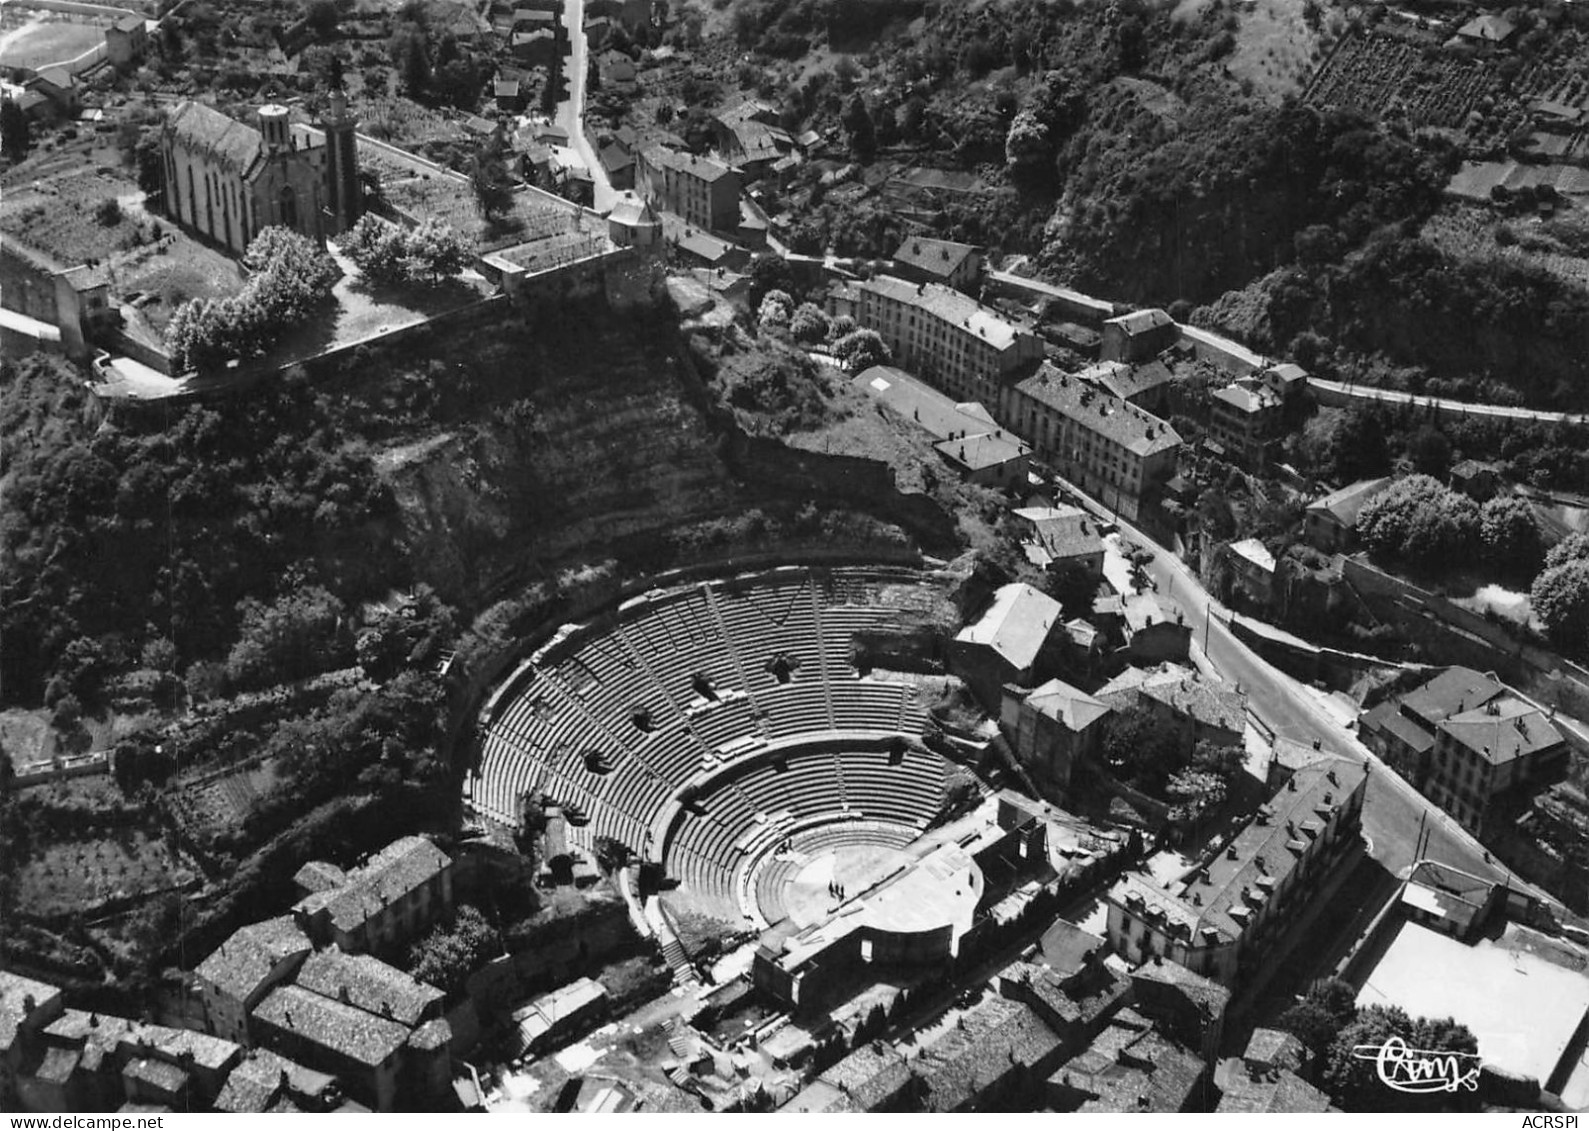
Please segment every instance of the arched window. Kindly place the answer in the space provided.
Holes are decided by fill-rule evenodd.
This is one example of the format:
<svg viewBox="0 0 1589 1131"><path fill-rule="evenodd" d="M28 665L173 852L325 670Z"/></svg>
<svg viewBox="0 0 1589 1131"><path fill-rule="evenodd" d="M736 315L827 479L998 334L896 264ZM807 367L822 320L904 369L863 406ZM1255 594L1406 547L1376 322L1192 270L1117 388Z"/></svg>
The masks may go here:
<svg viewBox="0 0 1589 1131"><path fill-rule="evenodd" d="M281 223L288 228L296 231L298 227L298 211L295 191L289 184L281 189L279 197Z"/></svg>

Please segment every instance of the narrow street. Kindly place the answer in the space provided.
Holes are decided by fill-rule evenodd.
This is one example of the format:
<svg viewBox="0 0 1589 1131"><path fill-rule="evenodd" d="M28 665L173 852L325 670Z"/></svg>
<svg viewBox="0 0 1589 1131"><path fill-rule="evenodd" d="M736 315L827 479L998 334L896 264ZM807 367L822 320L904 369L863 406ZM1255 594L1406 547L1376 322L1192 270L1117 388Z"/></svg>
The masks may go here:
<svg viewBox="0 0 1589 1131"><path fill-rule="evenodd" d="M583 129L589 50L583 24L584 0L564 0L564 24L567 31L570 50L564 65L564 79L568 95L557 107L555 122L569 133L570 146L589 169L594 188L593 210L605 214L614 206L616 195Z"/></svg>

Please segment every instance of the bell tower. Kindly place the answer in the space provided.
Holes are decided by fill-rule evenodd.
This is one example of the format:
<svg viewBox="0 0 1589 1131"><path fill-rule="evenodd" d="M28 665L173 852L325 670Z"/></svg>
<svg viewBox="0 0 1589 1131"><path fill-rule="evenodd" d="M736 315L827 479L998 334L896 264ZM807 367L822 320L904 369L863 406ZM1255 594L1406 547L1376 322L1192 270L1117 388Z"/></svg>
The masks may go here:
<svg viewBox="0 0 1589 1131"><path fill-rule="evenodd" d="M327 203L329 235L336 235L346 231L358 220L362 210L362 188L359 178L356 136L357 118L350 112L344 87L342 62L340 56L332 56L328 106L318 123L326 134L325 192L324 197Z"/></svg>

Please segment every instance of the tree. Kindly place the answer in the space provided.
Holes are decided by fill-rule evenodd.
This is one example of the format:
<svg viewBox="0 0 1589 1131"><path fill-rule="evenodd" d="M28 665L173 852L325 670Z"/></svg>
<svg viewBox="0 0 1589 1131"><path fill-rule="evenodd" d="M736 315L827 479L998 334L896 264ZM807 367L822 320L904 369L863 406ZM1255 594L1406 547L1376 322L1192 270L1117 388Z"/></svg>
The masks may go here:
<svg viewBox="0 0 1589 1131"><path fill-rule="evenodd" d="M425 34L422 28L413 23L404 21L393 36L391 52L399 75L401 88L404 94L416 100L422 98L428 91L432 75Z"/></svg>
<svg viewBox="0 0 1589 1131"><path fill-rule="evenodd" d="M1532 611L1540 620L1551 640L1576 652L1589 642L1589 559L1579 558L1546 569L1535 579L1530 592Z"/></svg>
<svg viewBox="0 0 1589 1131"><path fill-rule="evenodd" d="M1045 593L1060 603L1067 616L1089 616L1098 591L1098 583L1091 573L1082 566L1071 561L1056 568L1051 567L1044 573L1042 586Z"/></svg>
<svg viewBox="0 0 1589 1131"><path fill-rule="evenodd" d="M850 99L842 118L842 123L849 134L851 152L855 159L864 164L870 162L876 155L876 137L873 121L864 98L859 92Z"/></svg>
<svg viewBox="0 0 1589 1131"><path fill-rule="evenodd" d="M169 638L162 636L150 638L141 649L140 663L147 669L164 672L172 672L176 668L178 656L175 646Z"/></svg>
<svg viewBox="0 0 1589 1131"><path fill-rule="evenodd" d="M1285 1011L1278 1020L1277 1027L1296 1035L1313 1054L1316 1063L1323 1064L1341 1029L1352 1022L1356 1015L1356 992L1348 983L1332 977L1315 982L1304 997Z"/></svg>
<svg viewBox="0 0 1589 1131"><path fill-rule="evenodd" d="M1532 572L1540 566L1541 536L1532 506L1524 499L1515 495L1499 495L1485 502L1480 509L1480 533L1485 553L1496 564L1521 572Z"/></svg>
<svg viewBox="0 0 1589 1131"><path fill-rule="evenodd" d="M234 686L261 687L302 678L346 664L350 657L343 619L344 611L340 601L320 586L301 586L281 595L270 606L249 597L240 606L241 621L239 638L228 656L228 675Z"/></svg>
<svg viewBox="0 0 1589 1131"><path fill-rule="evenodd" d="M321 38L329 38L336 33L340 19L340 12L336 0L308 0L305 6L305 19L308 26Z"/></svg>
<svg viewBox="0 0 1589 1131"><path fill-rule="evenodd" d="M759 333L779 335L788 331L790 319L788 306L763 300L758 315L758 329Z"/></svg>
<svg viewBox="0 0 1589 1131"><path fill-rule="evenodd" d="M1400 1038L1409 1048L1434 1051L1444 1054L1467 1054L1459 1064L1467 1068L1476 1068L1477 1043L1469 1029L1451 1019L1413 1019L1401 1008L1373 1005L1359 1011L1354 1019L1341 1029L1330 1049L1323 1080L1333 1099L1348 1111L1429 1110L1461 1103L1476 1103L1477 1092L1435 1093L1431 1095L1408 1094L1387 1087L1379 1077L1374 1060L1358 1055L1358 1049L1382 1047L1389 1039Z"/></svg>
<svg viewBox="0 0 1589 1131"><path fill-rule="evenodd" d="M869 329L858 329L833 342L832 353L849 372L854 373L862 371L874 365L887 364L891 359L890 351L879 334Z"/></svg>
<svg viewBox="0 0 1589 1131"><path fill-rule="evenodd" d="M751 309L759 310L762 299L771 291L781 291L786 294L794 284L792 272L782 257L771 254L759 254L751 262L748 273L749 279L748 299ZM792 298L788 304L793 308Z"/></svg>
<svg viewBox="0 0 1589 1131"><path fill-rule="evenodd" d="M1468 497L1452 491L1428 475L1417 474L1401 478L1370 500L1359 514L1358 533L1369 550L1426 564L1435 564L1476 544L1480 536L1480 515L1477 505Z"/></svg>
<svg viewBox="0 0 1589 1131"><path fill-rule="evenodd" d="M817 344L826 340L829 328L829 321L825 313L813 303L802 303L789 319L789 330L795 341L810 344Z"/></svg>
<svg viewBox="0 0 1589 1131"><path fill-rule="evenodd" d="M1323 478L1345 483L1385 473L1389 466L1389 455L1383 428L1377 415L1355 406L1347 410L1323 408L1307 421L1295 443L1298 458Z"/></svg>
<svg viewBox="0 0 1589 1131"><path fill-rule="evenodd" d="M132 151L133 161L136 167L138 187L150 198L163 192L163 168L162 145L159 127L148 127L141 130Z"/></svg>
<svg viewBox="0 0 1589 1131"><path fill-rule="evenodd" d="M503 157L500 132L492 135L474 156L470 165L470 180L477 205L488 220L507 212L513 207L513 190Z"/></svg>
<svg viewBox="0 0 1589 1131"><path fill-rule="evenodd" d="M431 668L436 664L440 653L457 635L456 611L440 600L430 586L421 583L407 599L390 608L381 605L358 636L355 646L358 663L374 679L390 679L402 670Z"/></svg>
<svg viewBox="0 0 1589 1131"><path fill-rule="evenodd" d="M20 161L30 148L30 127L24 112L14 99L0 100L0 148L11 161Z"/></svg>
<svg viewBox="0 0 1589 1131"><path fill-rule="evenodd" d="M1546 568L1553 568L1578 559L1589 559L1589 533L1576 532L1568 535L1549 550L1545 557L1544 564Z"/></svg>
<svg viewBox="0 0 1589 1131"><path fill-rule="evenodd" d="M1106 764L1115 776L1151 795L1162 796L1169 776L1181 767L1179 742L1175 734L1160 724L1151 710L1138 705L1113 714L1105 721L1101 749Z"/></svg>
<svg viewBox="0 0 1589 1131"><path fill-rule="evenodd" d="M196 298L178 307L166 329L166 341L176 371L207 370L228 359L263 351L288 329L313 317L323 307L340 272L335 263L316 242L283 227L266 227L251 242L243 259L252 276L240 293L221 299Z"/></svg>
<svg viewBox="0 0 1589 1131"><path fill-rule="evenodd" d="M1416 431L1408 441L1407 453L1417 471L1438 478L1444 477L1449 472L1452 448L1451 443L1443 433L1431 425L1425 424Z"/></svg>
<svg viewBox="0 0 1589 1131"><path fill-rule="evenodd" d="M1018 174L1039 171L1050 172L1054 156L1054 147L1050 132L1035 110L1028 108L1016 114L1007 131L1005 145L1006 163L1012 172Z"/></svg>
<svg viewBox="0 0 1589 1131"><path fill-rule="evenodd" d="M438 926L410 949L408 957L408 973L417 980L454 995L463 990L470 975L503 952L501 937L476 907L463 903L458 909L452 927Z"/></svg>
<svg viewBox="0 0 1589 1131"><path fill-rule="evenodd" d="M413 229L407 229L367 213L339 240L339 245L365 276L378 283L401 285L417 283L435 285L456 274L467 264L469 254L466 244L448 224L430 216Z"/></svg>

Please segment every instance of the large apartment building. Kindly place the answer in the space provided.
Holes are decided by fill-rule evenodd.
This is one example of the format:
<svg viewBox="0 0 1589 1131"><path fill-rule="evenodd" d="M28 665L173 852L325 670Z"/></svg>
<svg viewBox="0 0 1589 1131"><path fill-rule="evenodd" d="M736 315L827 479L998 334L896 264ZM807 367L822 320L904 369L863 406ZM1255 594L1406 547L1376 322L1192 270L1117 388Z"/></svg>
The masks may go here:
<svg viewBox="0 0 1589 1131"><path fill-rule="evenodd" d="M1270 957L1270 950L1316 895L1359 836L1367 774L1362 764L1349 759L1326 759L1299 769L1224 849L1203 860L1198 868L1166 887L1143 873L1127 873L1107 894L1107 937L1111 947L1133 965L1162 957L1230 988Z"/></svg>
<svg viewBox="0 0 1589 1131"><path fill-rule="evenodd" d="M647 202L678 215L691 224L706 230L736 230L739 222L740 175L724 163L657 145L639 151L635 172L635 188Z"/></svg>
<svg viewBox="0 0 1589 1131"><path fill-rule="evenodd" d="M1138 407L1045 363L1036 374L1000 390L998 419L1033 446L1036 455L1069 480L1131 521L1137 519L1142 499L1175 475L1181 439L1168 423Z"/></svg>
<svg viewBox="0 0 1589 1131"><path fill-rule="evenodd" d="M292 911L300 928L317 944L334 943L347 952L395 953L425 933L438 921L451 921L453 913L453 865L450 858L424 837L408 836L393 842L350 873L323 861L313 861L302 868L294 879L303 895Z"/></svg>
<svg viewBox="0 0 1589 1131"><path fill-rule="evenodd" d="M895 363L957 398L992 403L1003 380L1024 365L1043 357L1042 341L1032 332L1016 325L970 297L941 284L908 282L885 274L857 284L856 322L879 333L892 352Z"/></svg>
<svg viewBox="0 0 1589 1131"><path fill-rule="evenodd" d="M1544 710L1521 697L1488 674L1453 666L1417 688L1386 700L1362 716L1359 728L1364 742L1431 799L1475 833L1483 833L1497 801L1544 778L1559 768L1567 756L1567 741Z"/></svg>

